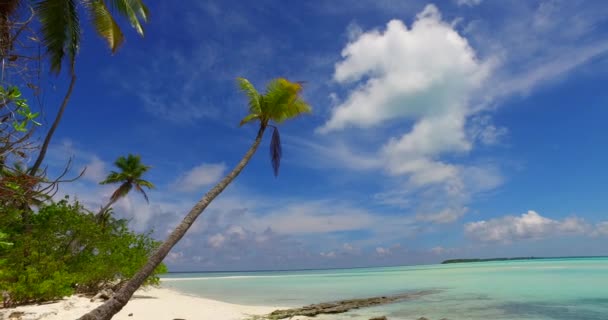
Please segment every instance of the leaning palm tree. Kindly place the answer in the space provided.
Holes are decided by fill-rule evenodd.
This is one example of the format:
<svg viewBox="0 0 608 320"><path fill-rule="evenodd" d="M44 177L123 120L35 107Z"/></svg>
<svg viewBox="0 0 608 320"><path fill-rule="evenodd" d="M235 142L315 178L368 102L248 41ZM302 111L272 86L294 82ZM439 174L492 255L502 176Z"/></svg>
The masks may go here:
<svg viewBox="0 0 608 320"><path fill-rule="evenodd" d="M119 15L128 19L132 27L143 37L144 31L140 19L146 22L149 16L148 10L142 0L31 0L34 4L41 28L42 38L50 63L51 71L57 74L61 71L63 64L67 64L70 75L70 82L66 93L55 118L44 140L39 153L33 165L30 170L30 174L36 174L44 159L52 137L62 117L74 87L76 76L74 68L77 54L79 50L81 29L78 4L82 5L89 14L95 30L102 38L106 40L113 53L117 50L124 41L124 35L112 14L110 8ZM0 12L0 16L10 17L14 12ZM6 6L5 11L17 9L17 5ZM5 0L11 3L21 3L25 0Z"/></svg>
<svg viewBox="0 0 608 320"><path fill-rule="evenodd" d="M239 78L238 83L241 90L248 96L249 104L249 114L241 121L241 125L251 122L257 122L259 126L255 140L240 162L215 186L200 199L156 251L150 257L145 265L110 299L95 309L81 317L80 320L109 320L124 307L137 289L148 278L169 252L185 234L199 216L205 209L241 172L255 153L262 140L265 130L270 126L274 130L271 145L271 151L272 165L276 176L281 155L278 130L275 124L279 124L286 120L294 118L305 113L311 113L311 108L300 96L302 89L301 83L291 82L283 78L279 78L270 82L263 94L259 93L249 81L243 78Z"/></svg>
<svg viewBox="0 0 608 320"><path fill-rule="evenodd" d="M113 193L110 197L109 202L103 207L102 207L97 216L101 218L104 214L108 214L108 209L116 202L127 195L133 189L141 193L147 202L150 202L147 195L143 188L153 189L154 185L148 181L141 178L150 168L150 166L144 165L141 161L141 156L129 154L127 157L122 156L117 159L114 164L121 171L111 171L105 180L101 181L100 184L113 184L120 183L120 185Z"/></svg>

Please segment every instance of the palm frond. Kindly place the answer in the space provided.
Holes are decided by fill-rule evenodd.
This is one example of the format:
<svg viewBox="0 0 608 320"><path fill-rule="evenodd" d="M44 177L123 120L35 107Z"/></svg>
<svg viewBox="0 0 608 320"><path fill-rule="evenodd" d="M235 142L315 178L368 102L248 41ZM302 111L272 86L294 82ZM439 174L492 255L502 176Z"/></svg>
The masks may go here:
<svg viewBox="0 0 608 320"><path fill-rule="evenodd" d="M109 184L121 182L126 179L125 178L124 175L120 173L115 171L111 171L109 175L104 180L99 183L102 184Z"/></svg>
<svg viewBox="0 0 608 320"><path fill-rule="evenodd" d="M144 30L142 25L140 21L140 17L144 22L147 22L149 17L149 12L143 1L139 0L112 0L112 7L120 14L125 17L129 19L131 25L142 37L144 34Z"/></svg>
<svg viewBox="0 0 608 320"><path fill-rule="evenodd" d="M260 115L258 114L250 114L246 116L246 117L242 119L239 125L242 126L247 123L260 118Z"/></svg>
<svg viewBox="0 0 608 320"><path fill-rule="evenodd" d="M143 195L145 200L146 200L147 203L149 203L149 201L148 197L146 193L141 186L136 184L135 187L135 189Z"/></svg>
<svg viewBox="0 0 608 320"><path fill-rule="evenodd" d="M114 163L115 166L124 171L128 169L130 165L128 164L132 161L129 160L133 157L132 156L130 153L128 157L123 156L119 156L115 162Z"/></svg>
<svg viewBox="0 0 608 320"><path fill-rule="evenodd" d="M55 73L60 73L64 59L67 56L71 68L78 52L80 40L80 25L75 0L41 0L37 2L36 8L40 19L41 26L42 38L48 55L49 55L51 71Z"/></svg>
<svg viewBox="0 0 608 320"><path fill-rule="evenodd" d="M106 40L113 53L114 53L124 41L124 36L120 28L112 16L104 2L100 0L94 0L86 3L92 19L93 24L98 34Z"/></svg>
<svg viewBox="0 0 608 320"><path fill-rule="evenodd" d="M285 84L287 80L283 78L278 78L271 81L267 86L266 91L264 94L264 98L265 102L263 110L264 113L269 115L270 118L272 118L281 111L281 107L285 105L293 96L292 92L288 90Z"/></svg>
<svg viewBox="0 0 608 320"><path fill-rule="evenodd" d="M296 98L293 102L281 109L283 111L277 114L271 119L277 123L281 123L286 120L295 118L304 114L308 114L312 112L312 110L309 104L300 98Z"/></svg>
<svg viewBox="0 0 608 320"><path fill-rule="evenodd" d="M283 78L277 78L268 85L265 95L265 112L268 113L269 118L276 122L281 122L298 114L294 111L294 103L300 99L299 96L302 89L302 83L298 82L292 82Z"/></svg>
<svg viewBox="0 0 608 320"><path fill-rule="evenodd" d="M270 149L271 162L273 169L273 171L276 178L279 172L280 162L282 155L282 150L279 132L277 127L274 128L271 140Z"/></svg>
<svg viewBox="0 0 608 320"><path fill-rule="evenodd" d="M248 98L249 110L251 114L261 114L262 111L261 106L261 96L252 84L245 78L239 77L237 79L237 83L241 91L246 94Z"/></svg>
<svg viewBox="0 0 608 320"><path fill-rule="evenodd" d="M140 179L138 179L134 181L135 184L142 187L146 187L150 189L154 189L155 187L156 186L152 183L146 180Z"/></svg>

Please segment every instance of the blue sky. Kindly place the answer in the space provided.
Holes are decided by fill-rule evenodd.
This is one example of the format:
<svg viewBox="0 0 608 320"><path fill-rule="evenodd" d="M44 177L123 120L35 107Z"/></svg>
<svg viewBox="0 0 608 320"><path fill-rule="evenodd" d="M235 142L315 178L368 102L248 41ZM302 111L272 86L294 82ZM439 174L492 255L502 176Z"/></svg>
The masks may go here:
<svg viewBox="0 0 608 320"><path fill-rule="evenodd" d="M306 82L304 96L314 108L314 114L281 125L284 154L280 176L275 179L270 166L267 140L238 179L213 203L166 260L171 270L230 270L308 268L434 263L452 257L605 255L608 232L607 142L608 96L604 87L608 76L608 7L597 1L493 1L471 0L437 1L334 1L295 2L187 1L180 7L166 3L149 3L152 16L143 40L129 29L125 46L113 57L91 30L86 30L77 68L79 78L74 95L52 146L50 164L58 167L72 155L77 169L87 166L87 173L80 181L62 186L62 193L73 195L92 208L100 207L112 191L111 187L97 185L120 154L137 153L153 168L147 177L158 186L150 194L149 206L136 193L116 204L115 211L139 230L152 230L160 240L190 208L246 151L257 132L254 126L237 127L246 110L246 101L236 89L234 79L242 75L262 89L268 80L279 76ZM54 79L57 89L45 98L48 110L52 112L64 84Z"/></svg>

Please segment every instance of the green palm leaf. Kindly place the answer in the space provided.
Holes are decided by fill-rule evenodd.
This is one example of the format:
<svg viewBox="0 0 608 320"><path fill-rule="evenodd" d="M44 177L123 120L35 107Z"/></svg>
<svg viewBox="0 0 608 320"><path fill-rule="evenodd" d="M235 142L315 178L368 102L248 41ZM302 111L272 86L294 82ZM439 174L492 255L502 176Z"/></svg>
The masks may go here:
<svg viewBox="0 0 608 320"><path fill-rule="evenodd" d="M249 108L250 113L255 114L259 114L262 112L261 107L261 96L255 88L247 79L243 78L237 78L237 83L241 91L246 94L249 100L248 102Z"/></svg>
<svg viewBox="0 0 608 320"><path fill-rule="evenodd" d="M139 19L141 18L144 22L148 21L149 12L147 8L141 0L112 0L112 5L115 10L122 15L128 18L133 28L135 28L138 33L143 36L144 32L142 25Z"/></svg>
<svg viewBox="0 0 608 320"><path fill-rule="evenodd" d="M63 61L67 57L70 62L71 69L78 51L80 39L80 28L78 15L75 0L44 0L37 3L36 8L40 19L41 25L42 39L50 59L51 71L58 74L61 70Z"/></svg>
<svg viewBox="0 0 608 320"><path fill-rule="evenodd" d="M91 1L87 6L89 9L93 24L96 30L108 43L113 53L115 53L118 48L124 41L124 36L121 30L103 1Z"/></svg>
<svg viewBox="0 0 608 320"><path fill-rule="evenodd" d="M99 183L102 184L107 184L116 183L120 182L126 178L122 175L122 174L115 171L111 171L111 172L104 180Z"/></svg>
<svg viewBox="0 0 608 320"><path fill-rule="evenodd" d="M254 120L259 119L259 114L250 114L241 120L241 121L239 125L241 126Z"/></svg>

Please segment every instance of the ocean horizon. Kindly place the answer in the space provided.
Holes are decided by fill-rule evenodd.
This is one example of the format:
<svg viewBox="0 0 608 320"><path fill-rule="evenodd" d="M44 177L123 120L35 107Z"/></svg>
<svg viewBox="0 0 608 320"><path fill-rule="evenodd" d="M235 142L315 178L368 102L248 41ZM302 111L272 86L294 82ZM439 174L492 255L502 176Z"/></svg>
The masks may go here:
<svg viewBox="0 0 608 320"><path fill-rule="evenodd" d="M548 320L606 320L608 313L608 257L569 257L565 258L537 258L530 260L516 260L388 267L336 269L227 272L190 272L170 273L162 276L162 286L183 293L238 304L275 306L284 308L354 298L363 298L432 290L437 293L410 300L375 307L353 310L343 314L318 316L319 319L366 319L384 315L391 319L416 319L423 317L430 319L456 319L485 320L489 319Z"/></svg>

